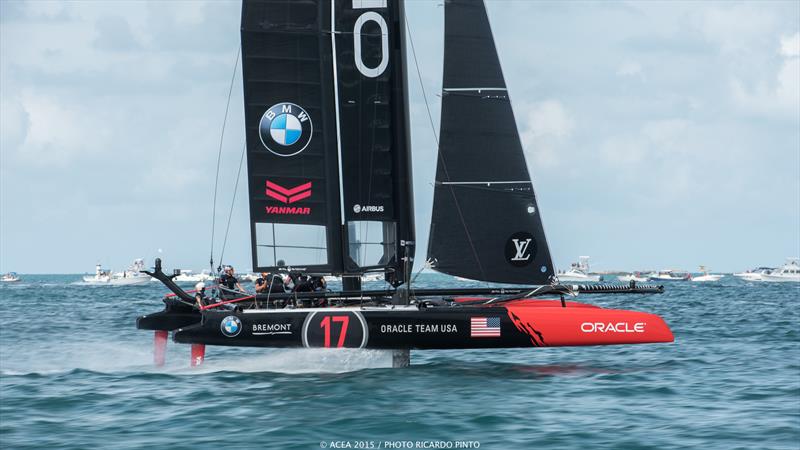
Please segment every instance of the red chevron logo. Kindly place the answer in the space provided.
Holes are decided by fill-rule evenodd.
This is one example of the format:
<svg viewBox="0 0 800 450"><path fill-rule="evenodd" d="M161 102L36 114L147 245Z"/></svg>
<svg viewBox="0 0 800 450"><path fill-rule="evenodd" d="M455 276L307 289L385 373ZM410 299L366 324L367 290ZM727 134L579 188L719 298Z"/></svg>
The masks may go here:
<svg viewBox="0 0 800 450"><path fill-rule="evenodd" d="M308 182L295 187L288 189L270 181L266 181L266 195L271 198L286 204L290 204L302 200L311 196L311 192L312 182Z"/></svg>

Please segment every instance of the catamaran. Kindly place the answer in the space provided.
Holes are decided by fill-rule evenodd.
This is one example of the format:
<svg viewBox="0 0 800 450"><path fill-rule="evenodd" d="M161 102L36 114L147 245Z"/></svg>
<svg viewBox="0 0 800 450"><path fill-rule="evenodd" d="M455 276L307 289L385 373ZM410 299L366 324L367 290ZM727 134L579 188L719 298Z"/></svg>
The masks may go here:
<svg viewBox="0 0 800 450"><path fill-rule="evenodd" d="M208 304L202 306L163 272L160 259L151 273L173 292L163 299L165 310L137 318L137 328L155 331L155 362L162 365L169 331L177 343L192 344L192 365L203 361L206 345L265 347L342 347L392 350L396 367L409 364L409 349L441 349L575 346L672 342L674 336L661 317L643 312L603 308L571 300L578 293L658 293L664 287L627 285L565 285L558 282L484 3L480 0L447 0L444 9L444 68L437 165L427 262L437 272L472 280L513 284L519 287L422 289L411 286L415 243L406 58L410 35L401 0L244 0L242 8L241 43L253 271L343 276L341 292L273 293L222 298L213 291ZM361 289L361 275L379 272L390 287L376 290Z"/></svg>

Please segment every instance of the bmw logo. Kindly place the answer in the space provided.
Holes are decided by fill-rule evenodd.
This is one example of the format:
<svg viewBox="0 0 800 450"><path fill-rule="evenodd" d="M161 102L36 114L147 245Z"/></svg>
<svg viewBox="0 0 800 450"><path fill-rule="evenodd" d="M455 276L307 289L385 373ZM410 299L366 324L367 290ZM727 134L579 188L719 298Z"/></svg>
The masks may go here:
<svg viewBox="0 0 800 450"><path fill-rule="evenodd" d="M265 148L275 155L286 157L297 155L305 149L312 139L313 127L311 119L307 112L301 107L293 103L283 102L271 106L262 116L259 125L259 137Z"/></svg>
<svg viewBox="0 0 800 450"><path fill-rule="evenodd" d="M239 318L235 316L226 316L222 321L220 325L221 332L228 337L233 337L237 336L240 332L242 328L242 324Z"/></svg>

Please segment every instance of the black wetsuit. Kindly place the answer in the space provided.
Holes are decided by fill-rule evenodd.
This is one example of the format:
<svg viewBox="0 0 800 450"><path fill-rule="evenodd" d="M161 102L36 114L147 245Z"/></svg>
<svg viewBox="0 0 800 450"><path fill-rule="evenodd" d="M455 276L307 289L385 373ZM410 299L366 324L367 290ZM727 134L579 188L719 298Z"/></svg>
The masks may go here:
<svg viewBox="0 0 800 450"><path fill-rule="evenodd" d="M199 291L197 291L195 295L196 302L197 300L201 306L205 306L208 304L207 299L205 295L205 289Z"/></svg>
<svg viewBox="0 0 800 450"><path fill-rule="evenodd" d="M236 289L236 284L238 283L238 279L234 276L228 274L224 274L220 276L219 283L221 285L228 289L232 290Z"/></svg>
<svg viewBox="0 0 800 450"><path fill-rule="evenodd" d="M259 291L262 293L285 293L285 287L283 279L280 275L274 274L267 278L271 278L271 286L265 291ZM259 277L255 282L256 288L266 283L266 279Z"/></svg>
<svg viewBox="0 0 800 450"><path fill-rule="evenodd" d="M308 277L304 276L299 276L295 282L295 286L293 290L295 292L310 292L314 291L313 286Z"/></svg>
<svg viewBox="0 0 800 450"><path fill-rule="evenodd" d="M264 283L265 285L265 279L262 277L260 277L256 279L254 283L255 284L256 292L260 293L263 292L259 289Z"/></svg>

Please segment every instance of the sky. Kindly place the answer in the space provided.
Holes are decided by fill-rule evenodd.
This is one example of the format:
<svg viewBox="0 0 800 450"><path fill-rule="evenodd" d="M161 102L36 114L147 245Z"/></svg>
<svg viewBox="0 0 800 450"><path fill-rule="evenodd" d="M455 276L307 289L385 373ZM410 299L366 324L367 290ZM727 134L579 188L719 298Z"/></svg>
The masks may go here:
<svg viewBox="0 0 800 450"><path fill-rule="evenodd" d="M593 270L675 268L692 270L702 263L717 271L737 271L760 265L775 265L800 253L800 2L667 2L489 1L487 7L556 267L565 268L580 255L590 255ZM119 270L138 257L162 257L167 268L206 269L210 251L215 167L228 91L239 42L240 3L220 1L61 2L0 0L0 272L43 273L91 273L96 263ZM244 135L241 77L237 70L223 147L214 254L219 260L226 221L233 205L224 260L246 271L251 265L245 182L233 191ZM418 260L423 261L431 213L436 147L414 65L409 66L409 77ZM406 6L422 80L438 129L442 66L443 8L439 1L408 1Z"/></svg>

